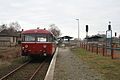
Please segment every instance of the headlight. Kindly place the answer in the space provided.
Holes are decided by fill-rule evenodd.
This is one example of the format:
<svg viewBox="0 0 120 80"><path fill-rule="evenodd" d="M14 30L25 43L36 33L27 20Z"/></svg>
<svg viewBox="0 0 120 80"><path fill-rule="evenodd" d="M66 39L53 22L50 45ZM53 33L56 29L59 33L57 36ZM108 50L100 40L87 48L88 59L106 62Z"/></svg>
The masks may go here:
<svg viewBox="0 0 120 80"><path fill-rule="evenodd" d="M28 48L28 45L25 45L25 48Z"/></svg>
<svg viewBox="0 0 120 80"><path fill-rule="evenodd" d="M46 48L47 46L48 45L43 45L43 48Z"/></svg>
<svg viewBox="0 0 120 80"><path fill-rule="evenodd" d="M21 48L24 50L24 47Z"/></svg>

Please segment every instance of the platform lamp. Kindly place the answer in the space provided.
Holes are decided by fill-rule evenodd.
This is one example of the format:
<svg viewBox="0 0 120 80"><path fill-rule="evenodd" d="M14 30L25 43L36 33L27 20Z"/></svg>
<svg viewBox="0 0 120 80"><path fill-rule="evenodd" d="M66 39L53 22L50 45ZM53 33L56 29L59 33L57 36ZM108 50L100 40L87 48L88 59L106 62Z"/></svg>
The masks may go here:
<svg viewBox="0 0 120 80"><path fill-rule="evenodd" d="M79 39L80 41L79 36L79 19L76 19L78 23L78 47L80 47L80 44Z"/></svg>
<svg viewBox="0 0 120 80"><path fill-rule="evenodd" d="M87 24L86 27L86 39L88 39L88 29L89 29Z"/></svg>
<svg viewBox="0 0 120 80"><path fill-rule="evenodd" d="M80 40L79 37L79 19L75 19L78 21L78 42Z"/></svg>

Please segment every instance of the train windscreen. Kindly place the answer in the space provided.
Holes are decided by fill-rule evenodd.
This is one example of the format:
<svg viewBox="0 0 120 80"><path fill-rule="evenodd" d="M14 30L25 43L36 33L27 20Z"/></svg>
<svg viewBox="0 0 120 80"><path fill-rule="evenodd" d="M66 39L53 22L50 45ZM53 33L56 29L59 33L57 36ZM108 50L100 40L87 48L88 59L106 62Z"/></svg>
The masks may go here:
<svg viewBox="0 0 120 80"><path fill-rule="evenodd" d="M33 35L24 35L24 41L31 42L35 41L35 36Z"/></svg>
<svg viewBox="0 0 120 80"><path fill-rule="evenodd" d="M44 34L24 34L22 37L22 41L27 42L53 42L54 40L52 35Z"/></svg>

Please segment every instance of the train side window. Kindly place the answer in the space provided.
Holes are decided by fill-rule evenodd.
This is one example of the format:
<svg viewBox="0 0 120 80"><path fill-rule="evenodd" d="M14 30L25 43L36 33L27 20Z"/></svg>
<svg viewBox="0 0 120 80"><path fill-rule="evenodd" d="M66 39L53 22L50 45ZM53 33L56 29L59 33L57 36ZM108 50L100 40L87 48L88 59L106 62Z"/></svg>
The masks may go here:
<svg viewBox="0 0 120 80"><path fill-rule="evenodd" d="M56 42L56 40L57 40L55 36L53 36L53 41Z"/></svg>
<svg viewBox="0 0 120 80"><path fill-rule="evenodd" d="M53 41L52 36L49 36L49 42L52 42Z"/></svg>

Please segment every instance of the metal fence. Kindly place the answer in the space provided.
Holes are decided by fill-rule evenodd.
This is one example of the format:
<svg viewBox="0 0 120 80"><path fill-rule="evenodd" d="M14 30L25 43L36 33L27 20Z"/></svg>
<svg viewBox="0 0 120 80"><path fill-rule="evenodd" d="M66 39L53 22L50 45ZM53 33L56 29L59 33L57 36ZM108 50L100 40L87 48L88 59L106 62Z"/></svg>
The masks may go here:
<svg viewBox="0 0 120 80"><path fill-rule="evenodd" d="M116 44L112 44L112 47L108 47L104 44L96 43L87 43L81 42L80 45L80 47L86 49L88 51L94 52L94 53L103 55L104 56L111 56L112 59L115 59L119 58L120 60L120 47Z"/></svg>

